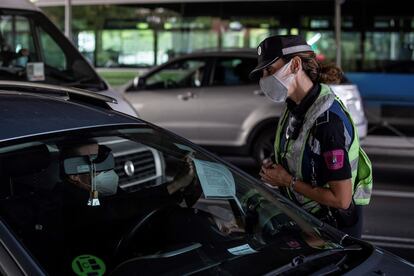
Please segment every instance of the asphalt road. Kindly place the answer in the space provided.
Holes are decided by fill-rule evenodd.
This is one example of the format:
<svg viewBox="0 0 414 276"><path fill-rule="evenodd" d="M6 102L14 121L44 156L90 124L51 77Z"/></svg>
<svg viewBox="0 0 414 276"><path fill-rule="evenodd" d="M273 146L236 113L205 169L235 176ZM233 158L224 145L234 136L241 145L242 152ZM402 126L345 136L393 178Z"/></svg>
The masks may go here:
<svg viewBox="0 0 414 276"><path fill-rule="evenodd" d="M371 202L365 209L364 230L364 238L383 248L396 254L414 263L414 170L404 170L381 168L374 168L374 190Z"/></svg>
<svg viewBox="0 0 414 276"><path fill-rule="evenodd" d="M407 158L402 158L398 163L398 156L393 156L393 158L388 158L389 162L385 161L388 159L383 156L372 156L374 181L374 189L370 204L365 208L364 215L364 227L363 238L391 252L408 260L414 263L414 164L412 167L407 165ZM256 177L259 169L252 160L244 158L239 158L225 157L226 160L234 164L248 173ZM406 164L400 166L399 163Z"/></svg>

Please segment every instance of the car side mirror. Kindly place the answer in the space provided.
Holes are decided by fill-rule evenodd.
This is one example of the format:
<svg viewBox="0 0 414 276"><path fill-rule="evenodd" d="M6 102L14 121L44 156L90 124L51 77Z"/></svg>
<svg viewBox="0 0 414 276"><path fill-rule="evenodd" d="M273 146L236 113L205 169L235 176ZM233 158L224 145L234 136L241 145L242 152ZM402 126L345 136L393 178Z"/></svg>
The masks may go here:
<svg viewBox="0 0 414 276"><path fill-rule="evenodd" d="M133 80L133 85L132 85L135 91L136 90L141 90L145 88L145 78L137 76Z"/></svg>

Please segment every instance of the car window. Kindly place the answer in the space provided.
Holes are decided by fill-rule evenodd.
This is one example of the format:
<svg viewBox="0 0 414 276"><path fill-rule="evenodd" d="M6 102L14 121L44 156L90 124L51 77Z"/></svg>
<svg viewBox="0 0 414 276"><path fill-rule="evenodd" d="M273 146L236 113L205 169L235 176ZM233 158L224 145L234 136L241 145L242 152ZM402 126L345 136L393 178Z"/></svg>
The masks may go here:
<svg viewBox="0 0 414 276"><path fill-rule="evenodd" d="M155 73L149 76L146 80L146 89L160 89L179 88L183 88L200 87L202 86L206 68L206 60L189 59L182 61L178 61L168 65Z"/></svg>
<svg viewBox="0 0 414 276"><path fill-rule="evenodd" d="M43 56L43 60L45 64L61 71L66 70L67 68L67 62L65 54L61 48L51 36L41 28L39 28L40 43L41 49L40 49Z"/></svg>
<svg viewBox="0 0 414 276"><path fill-rule="evenodd" d="M241 85L255 83L249 79L249 74L252 69L256 66L257 61L253 58L222 58L217 60L214 71L212 82L212 86L222 86Z"/></svg>
<svg viewBox="0 0 414 276"><path fill-rule="evenodd" d="M147 274L185 274L197 268L210 267L212 258L218 263L232 260L237 256L261 251L268 247L293 240L291 246L305 246L321 249L337 247L317 231L317 225L305 214L286 200L269 193L256 182L182 140L147 126L134 128L63 133L47 139L38 139L0 147L0 217L48 273L52 275L68 275L74 273L80 275L100 275L113 272L117 275L127 275L144 269ZM192 266L184 267L182 262L172 262L164 256L176 256L184 258L185 265L191 259ZM274 255L267 255L272 260L259 269L262 273L274 268ZM156 265L146 266L149 259L156 261ZM280 260L283 264L289 260Z"/></svg>
<svg viewBox="0 0 414 276"><path fill-rule="evenodd" d="M36 53L31 32L29 19L23 16L11 15L0 15L0 66L4 68L10 68L14 66L20 67L24 67L28 57L36 60ZM25 54L24 51L28 51Z"/></svg>

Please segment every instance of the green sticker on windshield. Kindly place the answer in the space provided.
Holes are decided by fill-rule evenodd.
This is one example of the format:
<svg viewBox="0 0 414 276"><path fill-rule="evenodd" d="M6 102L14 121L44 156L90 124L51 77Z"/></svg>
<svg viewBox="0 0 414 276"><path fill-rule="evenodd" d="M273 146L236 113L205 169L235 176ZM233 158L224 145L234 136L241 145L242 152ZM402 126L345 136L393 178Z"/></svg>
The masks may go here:
<svg viewBox="0 0 414 276"><path fill-rule="evenodd" d="M103 261L97 257L92 255L83 255L76 257L72 262L72 269L76 275L82 276L93 275L104 275L105 271L106 271L106 267Z"/></svg>

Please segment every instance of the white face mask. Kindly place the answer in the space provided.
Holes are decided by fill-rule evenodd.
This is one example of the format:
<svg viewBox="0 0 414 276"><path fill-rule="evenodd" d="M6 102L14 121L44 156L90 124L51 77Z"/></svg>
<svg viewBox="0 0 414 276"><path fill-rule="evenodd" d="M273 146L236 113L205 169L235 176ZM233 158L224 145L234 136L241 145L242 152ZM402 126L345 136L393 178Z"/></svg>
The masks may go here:
<svg viewBox="0 0 414 276"><path fill-rule="evenodd" d="M288 90L293 81L296 75L290 72L290 67L292 60L286 64L281 68L274 74L260 79L259 84L262 90L267 97L271 100L275 102L284 102L287 98L288 94Z"/></svg>
<svg viewBox="0 0 414 276"><path fill-rule="evenodd" d="M99 195L108 196L116 194L117 192L119 178L115 171L114 170L110 170L108 171L99 173L95 178L96 184L96 191L97 189Z"/></svg>

